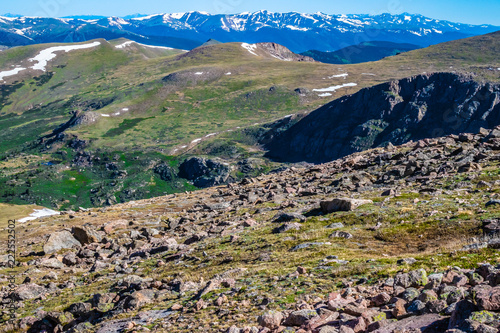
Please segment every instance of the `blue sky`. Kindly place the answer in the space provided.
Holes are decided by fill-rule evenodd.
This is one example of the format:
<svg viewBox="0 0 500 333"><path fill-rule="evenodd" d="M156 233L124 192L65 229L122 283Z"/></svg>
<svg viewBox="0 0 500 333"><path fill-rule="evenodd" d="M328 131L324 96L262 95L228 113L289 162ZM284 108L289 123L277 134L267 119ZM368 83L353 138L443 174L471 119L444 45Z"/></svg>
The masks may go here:
<svg viewBox="0 0 500 333"><path fill-rule="evenodd" d="M347 0L227 0L183 0L179 1L159 0L60 0L36 0L8 1L4 0L1 5L0 12L36 16L44 16L59 17L71 15L82 15L86 14L110 16L124 16L129 14L140 13L144 14L181 12L194 10L226 14L265 9L270 11L283 12L294 11L312 13L319 11L330 14L364 13L369 14L391 13L396 14L404 12L417 13L433 18L473 24L491 24L500 26L500 0Z"/></svg>

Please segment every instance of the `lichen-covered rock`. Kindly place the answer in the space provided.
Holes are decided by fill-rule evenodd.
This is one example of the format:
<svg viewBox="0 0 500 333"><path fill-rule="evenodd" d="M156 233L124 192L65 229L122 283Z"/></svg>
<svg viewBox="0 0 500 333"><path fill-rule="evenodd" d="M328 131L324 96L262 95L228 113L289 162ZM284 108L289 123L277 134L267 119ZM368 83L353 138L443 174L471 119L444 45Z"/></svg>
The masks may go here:
<svg viewBox="0 0 500 333"><path fill-rule="evenodd" d="M414 288L408 288L399 296L407 302L410 302L417 298L420 294L418 290Z"/></svg>
<svg viewBox="0 0 500 333"><path fill-rule="evenodd" d="M418 288L419 287L424 286L429 282L426 271L423 269L418 269L420 270L416 270L408 272L410 286Z"/></svg>
<svg viewBox="0 0 500 333"><path fill-rule="evenodd" d="M500 327L500 314L484 310L482 311L474 312L470 315L469 319L473 321L488 325L493 327L498 328Z"/></svg>

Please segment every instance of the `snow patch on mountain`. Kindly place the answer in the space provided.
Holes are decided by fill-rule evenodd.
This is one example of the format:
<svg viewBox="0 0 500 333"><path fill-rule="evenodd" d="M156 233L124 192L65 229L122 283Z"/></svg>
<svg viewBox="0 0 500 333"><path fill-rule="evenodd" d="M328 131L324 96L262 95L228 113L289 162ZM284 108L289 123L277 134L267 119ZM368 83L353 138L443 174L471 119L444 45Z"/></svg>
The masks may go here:
<svg viewBox="0 0 500 333"><path fill-rule="evenodd" d="M6 77L15 75L24 70L26 70L26 68L19 67L8 71L6 71L0 72L0 81L3 81L3 78Z"/></svg>
<svg viewBox="0 0 500 333"><path fill-rule="evenodd" d="M231 24L231 28L236 31L245 31L245 26L247 22L247 20L242 18L234 17L230 19Z"/></svg>
<svg viewBox="0 0 500 333"><path fill-rule="evenodd" d="M110 26L114 26L120 28L123 26L121 25L127 25L131 24L127 21L121 18L115 17L111 17L109 18L108 19L108 23Z"/></svg>
<svg viewBox="0 0 500 333"><path fill-rule="evenodd" d="M129 41L125 42L123 44L117 45L116 44L115 48L120 49L122 49L134 43L136 43L132 41Z"/></svg>
<svg viewBox="0 0 500 333"><path fill-rule="evenodd" d="M35 62L37 63L30 68L37 70L46 71L46 67L49 61L53 59L57 56L55 52L63 51L68 52L75 50L91 48L95 47L101 44L100 42L92 42L94 43L80 45L62 46L52 47L41 51L36 57L29 59L30 62Z"/></svg>
<svg viewBox="0 0 500 333"><path fill-rule="evenodd" d="M139 45L150 48L155 48L160 49L171 50L174 49L170 47L158 46L152 45L148 45L140 43L136 43Z"/></svg>
<svg viewBox="0 0 500 333"><path fill-rule="evenodd" d="M127 41L122 44L114 46L116 47L114 48L123 49L133 44L136 44L144 47L153 48L164 49L168 50L172 50L173 48L161 46L150 45L134 42L136 41Z"/></svg>
<svg viewBox="0 0 500 333"><path fill-rule="evenodd" d="M33 213L31 213L29 217L27 217L17 220L22 223L34 220L41 217L51 216L60 214L60 212L52 210L47 208L42 208L44 209L35 209Z"/></svg>
<svg viewBox="0 0 500 333"><path fill-rule="evenodd" d="M252 54L256 56L258 55L254 52L257 48L257 45L255 44L242 43L241 46L246 49Z"/></svg>
<svg viewBox="0 0 500 333"><path fill-rule="evenodd" d="M175 19L180 19L186 14L184 13L174 13L169 15L171 16L171 17Z"/></svg>
<svg viewBox="0 0 500 333"><path fill-rule="evenodd" d="M287 25L286 27L291 30L304 31L308 31L312 29L306 28L302 28L290 25Z"/></svg>
<svg viewBox="0 0 500 333"><path fill-rule="evenodd" d="M139 21L143 21L152 19L154 17L160 16L163 14L154 14L152 15L145 16L141 17L133 18L130 20Z"/></svg>
<svg viewBox="0 0 500 333"><path fill-rule="evenodd" d="M306 14L301 14L301 17L314 21L312 22L315 23L320 22L317 19L310 15Z"/></svg>
<svg viewBox="0 0 500 333"><path fill-rule="evenodd" d="M345 78L350 74L346 73L342 73L344 74L333 75L328 77L329 79L338 78Z"/></svg>
<svg viewBox="0 0 500 333"><path fill-rule="evenodd" d="M229 27L227 26L224 20L224 18L221 18L222 29L228 32L230 31Z"/></svg>
<svg viewBox="0 0 500 333"><path fill-rule="evenodd" d="M339 89L346 87L352 87L357 86L357 83L345 83L347 84L333 86L326 88L317 89L313 89L312 91L319 92L334 92Z"/></svg>

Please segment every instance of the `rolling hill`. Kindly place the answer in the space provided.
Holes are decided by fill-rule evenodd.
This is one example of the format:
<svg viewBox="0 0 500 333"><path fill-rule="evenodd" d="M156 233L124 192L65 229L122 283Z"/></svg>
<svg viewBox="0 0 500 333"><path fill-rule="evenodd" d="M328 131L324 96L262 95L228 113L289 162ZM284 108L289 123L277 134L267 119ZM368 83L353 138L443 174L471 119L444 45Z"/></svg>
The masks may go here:
<svg viewBox="0 0 500 333"><path fill-rule="evenodd" d="M272 170L280 165L262 158L264 153L257 143L268 129L264 125L287 117L289 126L304 115L332 100L384 82L439 71L467 75L476 81L499 82L499 66L497 57L499 32L409 52L375 62L351 65L335 65L313 62L274 43L251 44L229 43L204 46L188 52L149 46L123 39L110 41L98 40L80 44L35 45L10 49L0 53L0 73L27 68L9 76L3 76L0 110L1 173L0 184L2 201L8 203L35 203L53 208L84 207L104 205L194 189L192 183L176 176L184 160L194 155L210 158L223 157L216 165L229 164L228 179L235 179ZM47 64L44 71L33 69L37 62L28 60L41 55L56 54ZM65 47L88 46L66 52ZM64 48L50 54L51 47ZM258 167L250 166L257 159Z"/></svg>

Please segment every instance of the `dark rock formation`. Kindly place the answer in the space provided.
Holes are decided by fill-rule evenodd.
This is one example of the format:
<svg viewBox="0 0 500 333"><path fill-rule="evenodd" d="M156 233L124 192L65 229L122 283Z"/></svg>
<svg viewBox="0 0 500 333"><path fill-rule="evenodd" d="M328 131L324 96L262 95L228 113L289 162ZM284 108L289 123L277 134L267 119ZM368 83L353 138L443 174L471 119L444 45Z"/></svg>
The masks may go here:
<svg viewBox="0 0 500 333"><path fill-rule="evenodd" d="M180 166L178 176L192 181L195 186L202 188L223 184L229 179L229 167L218 161L196 157L185 160Z"/></svg>
<svg viewBox="0 0 500 333"><path fill-rule="evenodd" d="M409 141L465 132L476 132L481 128L492 128L500 123L500 87L489 84L481 84L469 79L450 73L435 73L395 81L364 89L353 95L343 97L330 103L315 111L267 144L269 151L268 156L277 160L293 162L304 161L319 163L333 160L353 153L388 144L402 144Z"/></svg>
<svg viewBox="0 0 500 333"><path fill-rule="evenodd" d="M162 180L167 181L171 181L174 177L174 173L171 167L164 163L158 165L153 168L153 172L159 175Z"/></svg>

